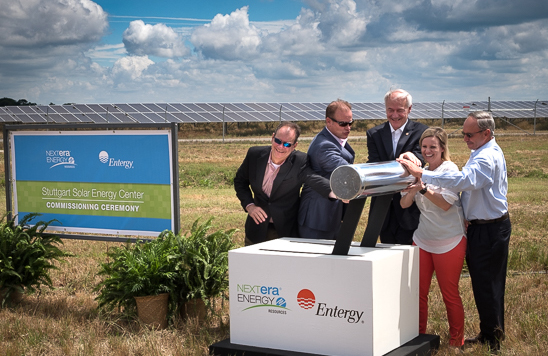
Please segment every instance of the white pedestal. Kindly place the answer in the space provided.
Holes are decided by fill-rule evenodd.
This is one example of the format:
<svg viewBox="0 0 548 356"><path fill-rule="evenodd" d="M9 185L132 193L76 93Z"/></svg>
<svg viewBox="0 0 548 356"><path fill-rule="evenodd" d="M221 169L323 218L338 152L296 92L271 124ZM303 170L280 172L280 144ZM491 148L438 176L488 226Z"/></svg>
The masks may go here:
<svg viewBox="0 0 548 356"><path fill-rule="evenodd" d="M417 247L379 244L376 248L351 247L348 256L331 256L334 241L284 238L229 251L230 295L230 343L237 344L326 355L362 355L381 356L418 336L418 282L419 256Z"/></svg>

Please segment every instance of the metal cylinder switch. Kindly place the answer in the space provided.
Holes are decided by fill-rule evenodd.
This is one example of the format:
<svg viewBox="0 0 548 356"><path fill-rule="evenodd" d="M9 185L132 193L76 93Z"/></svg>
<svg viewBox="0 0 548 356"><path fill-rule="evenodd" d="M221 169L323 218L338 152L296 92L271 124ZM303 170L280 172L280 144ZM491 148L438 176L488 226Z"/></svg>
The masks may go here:
<svg viewBox="0 0 548 356"><path fill-rule="evenodd" d="M401 191L415 181L415 177L411 176L399 162L395 161L385 161L387 162L357 164L340 166L332 172L330 180L331 189L338 198L345 200L350 200L370 196L382 195Z"/></svg>

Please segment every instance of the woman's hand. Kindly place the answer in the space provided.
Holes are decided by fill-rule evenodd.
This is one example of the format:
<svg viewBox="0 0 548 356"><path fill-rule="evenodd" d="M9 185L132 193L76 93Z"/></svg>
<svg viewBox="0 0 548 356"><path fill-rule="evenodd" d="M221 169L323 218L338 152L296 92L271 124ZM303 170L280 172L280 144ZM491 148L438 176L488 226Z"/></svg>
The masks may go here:
<svg viewBox="0 0 548 356"><path fill-rule="evenodd" d="M410 194L415 194L419 191L425 187L424 183L420 180L407 186L402 192L404 192Z"/></svg>

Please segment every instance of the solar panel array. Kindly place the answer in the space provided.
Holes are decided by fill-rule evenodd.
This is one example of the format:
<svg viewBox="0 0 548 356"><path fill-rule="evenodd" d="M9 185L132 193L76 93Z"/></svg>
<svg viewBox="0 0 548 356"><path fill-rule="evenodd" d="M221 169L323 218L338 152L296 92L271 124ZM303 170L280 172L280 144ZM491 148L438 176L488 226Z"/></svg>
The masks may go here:
<svg viewBox="0 0 548 356"><path fill-rule="evenodd" d="M325 109L328 103L139 103L129 104L87 104L19 106L0 107L0 123L35 124L76 124L80 123L113 124L171 123L255 122L284 121L300 121L323 120L325 116ZM479 101L481 102L414 103L410 116L413 119L441 119L443 114L444 119L466 118L468 111L491 110L495 117L518 118L548 117L548 101ZM385 119L384 103L351 103L354 120Z"/></svg>

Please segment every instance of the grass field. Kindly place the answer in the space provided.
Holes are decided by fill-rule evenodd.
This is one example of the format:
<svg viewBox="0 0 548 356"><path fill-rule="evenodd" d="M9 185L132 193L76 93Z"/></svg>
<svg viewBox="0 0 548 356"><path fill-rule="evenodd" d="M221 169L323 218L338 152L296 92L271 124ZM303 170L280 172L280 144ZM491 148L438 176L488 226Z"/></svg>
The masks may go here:
<svg viewBox="0 0 548 356"><path fill-rule="evenodd" d="M53 273L54 290L43 290L41 294L27 296L19 306L0 310L0 355L207 355L208 345L229 337L229 314L227 305L220 305L214 316L204 323L177 320L164 331L151 331L115 312L109 313L97 310L92 289L99 281L97 274L99 264L105 260L105 252L118 243L66 240L64 248L75 255ZM506 325L507 337L502 346L501 355L548 355L548 222L548 135L506 135L496 138L506 155L509 178L509 191L508 196L513 230L511 239L506 301ZM180 184L180 205L183 231L187 231L196 218L206 219L213 215L216 229L239 228L234 240L239 246L243 245L243 226L246 216L235 196L232 179L251 142L218 143L181 142L179 146ZM444 305L435 280L431 294L428 333L441 335L442 345L437 355L451 354L447 346L448 328ZM466 323L465 334L473 337L478 331L478 318L471 290L470 280L464 272L461 282L461 292L465 308ZM450 138L450 146L453 161L461 168L470 154L461 138ZM366 139L354 139L349 139L356 152L356 164L367 161ZM356 234L361 237L367 224L367 204ZM480 347L466 349L466 355L488 355L487 351ZM309 141L303 139L299 145L298 150L306 151ZM5 205L1 205L0 212L5 213Z"/></svg>

